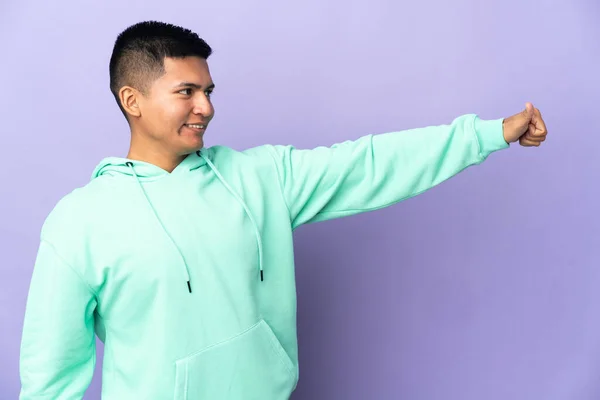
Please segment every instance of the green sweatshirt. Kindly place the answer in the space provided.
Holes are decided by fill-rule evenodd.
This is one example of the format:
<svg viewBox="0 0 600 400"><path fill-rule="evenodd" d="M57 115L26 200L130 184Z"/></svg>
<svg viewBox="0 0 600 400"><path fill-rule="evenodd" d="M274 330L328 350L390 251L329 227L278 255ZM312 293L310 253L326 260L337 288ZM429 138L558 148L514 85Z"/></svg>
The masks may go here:
<svg viewBox="0 0 600 400"><path fill-rule="evenodd" d="M328 147L300 150L290 146L263 145L239 152L219 145L190 154L171 174L151 164L122 158L105 158L96 168L89 183L63 197L45 220L28 296L21 347L21 399L81 399L91 381L95 365L95 333L104 343L102 398L108 400L140 399L287 400L295 388L299 377L297 344L293 230L301 225L381 209L428 190L470 166L483 162L492 152L509 147L503 137L502 120L482 120L471 114L458 117L449 124L367 136Z"/></svg>

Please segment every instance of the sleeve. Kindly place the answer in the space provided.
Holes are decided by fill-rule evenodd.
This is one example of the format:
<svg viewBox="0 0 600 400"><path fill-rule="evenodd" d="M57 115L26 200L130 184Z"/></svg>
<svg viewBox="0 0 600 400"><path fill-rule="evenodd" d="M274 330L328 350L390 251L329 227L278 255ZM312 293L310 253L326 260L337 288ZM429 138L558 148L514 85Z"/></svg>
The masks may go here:
<svg viewBox="0 0 600 400"><path fill-rule="evenodd" d="M452 177L472 165L481 163L493 152L509 147L503 137L503 119L483 120L472 113L455 118L450 124L364 136L354 141L348 141L328 147L300 150L290 146L268 146L277 170L279 182L290 216L293 230L303 224L327 220L379 209L417 195Z"/></svg>
<svg viewBox="0 0 600 400"><path fill-rule="evenodd" d="M25 313L20 354L21 400L41 400L82 399L92 379L96 359L93 315L96 305L96 297L80 277L56 252L52 245L42 239L38 252L31 280Z"/></svg>

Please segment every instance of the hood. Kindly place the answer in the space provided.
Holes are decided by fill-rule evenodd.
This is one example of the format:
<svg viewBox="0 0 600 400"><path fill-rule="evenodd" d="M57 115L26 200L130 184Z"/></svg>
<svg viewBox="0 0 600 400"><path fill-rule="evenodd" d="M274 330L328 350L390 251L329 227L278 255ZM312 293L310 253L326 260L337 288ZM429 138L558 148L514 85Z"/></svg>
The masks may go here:
<svg viewBox="0 0 600 400"><path fill-rule="evenodd" d="M145 199L149 208L154 215L160 228L175 247L181 259L181 266L186 280L188 292L192 294L191 280L187 263L177 244L165 228L144 187L143 182L149 182L169 175L168 171L146 162L117 157L109 157L104 159L97 165L92 174L92 180L104 175L125 177L137 183L141 194ZM228 184L211 160L211 153L209 149L204 149L190 154L175 168L171 174L186 173L207 165L218 179L244 210L252 224L258 248L258 260L260 281L264 281L262 239L255 219L240 195Z"/></svg>
<svg viewBox="0 0 600 400"><path fill-rule="evenodd" d="M169 174L169 172L153 164L142 161L119 157L107 157L100 161L92 173L91 180L95 179L103 175L118 176L123 176L134 177L134 171L127 163L132 163L135 169L135 174L137 178L143 181L149 181L157 179ZM190 154L175 168L171 174L177 174L186 171L191 171L207 164L205 157L210 158L210 152L207 148Z"/></svg>

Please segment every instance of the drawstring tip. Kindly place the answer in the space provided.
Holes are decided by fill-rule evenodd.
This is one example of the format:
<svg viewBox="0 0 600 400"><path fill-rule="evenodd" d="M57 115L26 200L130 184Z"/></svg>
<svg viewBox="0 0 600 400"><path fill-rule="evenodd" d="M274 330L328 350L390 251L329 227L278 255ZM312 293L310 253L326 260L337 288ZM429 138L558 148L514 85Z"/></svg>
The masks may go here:
<svg viewBox="0 0 600 400"><path fill-rule="evenodd" d="M260 271L260 276L262 282L264 280L263 275L263 270Z"/></svg>
<svg viewBox="0 0 600 400"><path fill-rule="evenodd" d="M189 293L192 293L190 281L187 281L187 285L188 287Z"/></svg>

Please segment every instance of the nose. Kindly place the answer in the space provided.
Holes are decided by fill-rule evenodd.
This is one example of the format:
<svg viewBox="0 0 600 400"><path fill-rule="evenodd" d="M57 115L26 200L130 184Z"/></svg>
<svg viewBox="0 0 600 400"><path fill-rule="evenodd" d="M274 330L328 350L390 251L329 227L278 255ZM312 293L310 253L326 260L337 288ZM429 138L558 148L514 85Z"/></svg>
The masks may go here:
<svg viewBox="0 0 600 400"><path fill-rule="evenodd" d="M214 112L213 106L209 98L204 94L200 94L195 98L193 113L197 115L201 115L206 118L211 118Z"/></svg>

